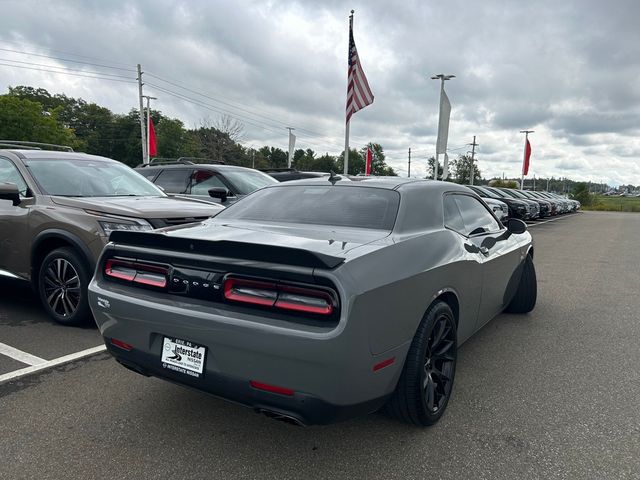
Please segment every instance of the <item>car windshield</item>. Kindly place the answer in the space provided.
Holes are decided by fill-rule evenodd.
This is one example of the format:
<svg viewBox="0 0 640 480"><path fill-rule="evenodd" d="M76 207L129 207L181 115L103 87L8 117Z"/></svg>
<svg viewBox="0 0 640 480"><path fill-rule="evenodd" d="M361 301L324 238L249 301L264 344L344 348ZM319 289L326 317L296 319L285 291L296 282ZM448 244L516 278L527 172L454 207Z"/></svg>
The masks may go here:
<svg viewBox="0 0 640 480"><path fill-rule="evenodd" d="M235 193L242 195L246 195L266 186L279 183L276 179L262 172L256 170L232 169L224 169L221 173L231 182L236 189Z"/></svg>
<svg viewBox="0 0 640 480"><path fill-rule="evenodd" d="M498 195L492 190L490 190L480 187L473 186L471 188L482 196L484 195L490 198L496 199L503 198Z"/></svg>
<svg viewBox="0 0 640 480"><path fill-rule="evenodd" d="M327 185L297 185L267 188L256 193L222 211L215 219L231 219L280 223L294 223L387 230L393 230L400 199L399 193L393 190L365 187L346 187Z"/></svg>
<svg viewBox="0 0 640 480"><path fill-rule="evenodd" d="M165 196L163 192L142 176L125 165L114 161L109 161L89 159L28 159L27 165L36 181L45 194L60 196L83 197L147 196Z"/></svg>

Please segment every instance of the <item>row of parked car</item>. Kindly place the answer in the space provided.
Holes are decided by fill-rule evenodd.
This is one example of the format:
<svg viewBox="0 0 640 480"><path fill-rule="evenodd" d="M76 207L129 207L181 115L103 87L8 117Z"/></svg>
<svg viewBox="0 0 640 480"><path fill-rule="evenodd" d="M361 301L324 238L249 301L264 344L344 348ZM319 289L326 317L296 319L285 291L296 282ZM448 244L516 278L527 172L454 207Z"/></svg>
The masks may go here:
<svg viewBox="0 0 640 480"><path fill-rule="evenodd" d="M273 168L260 171L248 168L219 164L196 164L192 161L197 159L182 158L168 162L157 162L139 166L135 169L166 192L175 195L184 195L205 200L220 198L225 205L230 205L247 194L273 183L294 180L317 178L330 175L323 172L305 172L290 168ZM577 211L580 207L580 203L550 192L524 190L467 185L490 206L498 218L502 221L512 218L527 220L533 220ZM361 181L366 178L361 176L340 176L345 180Z"/></svg>
<svg viewBox="0 0 640 480"><path fill-rule="evenodd" d="M484 186L468 185L468 187L484 199L486 203L492 207L494 211L501 219L508 218L517 218L523 220L534 220L557 215L576 212L580 207L580 202L550 192L538 191L532 191Z"/></svg>
<svg viewBox="0 0 640 480"><path fill-rule="evenodd" d="M504 198L510 218L501 222L481 198L463 185L397 177L356 177L285 170L269 172L284 180L307 176L294 182L281 182L261 171L219 164L199 164L187 159L139 166L135 171L112 159L38 146L0 140L0 276L30 281L49 314L59 323L73 325L94 318L109 352L125 367L146 376L153 375L246 405L267 416L297 424L327 423L384 408L398 419L425 427L438 421L446 409L453 387L458 346L501 311L524 314L535 307L537 292L531 237L524 222L514 217L533 218L541 203L549 203L548 213L557 212L562 201L511 199L511 192L477 187L490 204Z"/></svg>

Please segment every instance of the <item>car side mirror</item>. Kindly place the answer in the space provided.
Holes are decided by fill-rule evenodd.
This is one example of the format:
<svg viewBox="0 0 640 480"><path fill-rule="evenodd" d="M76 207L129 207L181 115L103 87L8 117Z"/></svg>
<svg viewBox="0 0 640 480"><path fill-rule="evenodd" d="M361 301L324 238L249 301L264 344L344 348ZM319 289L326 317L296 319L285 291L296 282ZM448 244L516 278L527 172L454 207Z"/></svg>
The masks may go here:
<svg viewBox="0 0 640 480"><path fill-rule="evenodd" d="M229 193L227 189L220 187L214 187L208 190L208 192L210 197L220 199L221 203L225 203L227 200L228 193Z"/></svg>
<svg viewBox="0 0 640 480"><path fill-rule="evenodd" d="M16 184L7 182L5 183L0 183L0 199L4 200L8 200L12 201L13 206L19 205L21 201L20 198L19 190Z"/></svg>
<svg viewBox="0 0 640 480"><path fill-rule="evenodd" d="M527 231L527 226L525 222L519 219L511 218L506 222L506 227L509 232L513 234L521 234Z"/></svg>

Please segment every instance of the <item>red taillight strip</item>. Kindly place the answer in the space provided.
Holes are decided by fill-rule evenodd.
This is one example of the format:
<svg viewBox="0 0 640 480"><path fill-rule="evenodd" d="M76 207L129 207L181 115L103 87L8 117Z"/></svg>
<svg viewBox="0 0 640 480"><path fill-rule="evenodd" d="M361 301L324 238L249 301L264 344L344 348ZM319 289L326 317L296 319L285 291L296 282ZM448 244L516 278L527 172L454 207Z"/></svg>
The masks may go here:
<svg viewBox="0 0 640 480"><path fill-rule="evenodd" d="M295 392L294 390L282 387L267 384L251 380L250 383L251 387L256 389L287 396L293 396Z"/></svg>
<svg viewBox="0 0 640 480"><path fill-rule="evenodd" d="M251 304L265 306L273 306L276 299L275 294L273 297L265 296L252 295L249 293L243 293L239 289L245 286L248 290L253 289L257 293L261 290L264 292L271 292L275 293L276 289L276 284L272 283L241 279L229 278L224 282L224 295L226 299Z"/></svg>
<svg viewBox="0 0 640 480"><path fill-rule="evenodd" d="M153 265L131 261L115 259L108 259L105 263L105 267L104 274L109 277L145 285L161 288L166 287L167 283L168 268L156 265ZM122 271L117 268L122 266Z"/></svg>
<svg viewBox="0 0 640 480"><path fill-rule="evenodd" d="M105 275L123 280L131 281L135 278L135 270L132 262L125 262L112 259L106 260L105 269ZM113 268L119 266L121 266L129 269L134 270L134 272L130 274L126 272L115 270Z"/></svg>
<svg viewBox="0 0 640 480"><path fill-rule="evenodd" d="M280 308L286 310L323 315L331 315L334 310L335 301L332 295L326 291L262 281L230 277L225 280L224 287L224 297L229 300L263 306ZM313 305L312 300L323 300L324 305ZM242 287L247 287L246 294L241 291ZM251 295L250 289L254 289L257 294ZM308 298L308 303L304 303L304 297ZM264 292L264 296L259 296L260 291ZM295 296L298 296L300 301L296 301Z"/></svg>

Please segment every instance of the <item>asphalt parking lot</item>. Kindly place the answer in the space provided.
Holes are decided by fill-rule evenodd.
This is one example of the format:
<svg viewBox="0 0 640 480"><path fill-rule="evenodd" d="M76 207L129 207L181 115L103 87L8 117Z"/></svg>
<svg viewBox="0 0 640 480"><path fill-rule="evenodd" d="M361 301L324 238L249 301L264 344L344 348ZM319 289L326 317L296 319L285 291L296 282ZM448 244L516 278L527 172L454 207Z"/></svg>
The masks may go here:
<svg viewBox="0 0 640 480"><path fill-rule="evenodd" d="M537 308L528 316L504 315L497 317L460 348L454 393L447 412L440 423L429 429L416 429L377 414L330 426L300 428L255 415L251 410L155 379L144 378L117 365L105 352L0 384L0 478L117 478L489 478L579 478L608 479L640 478L640 250L640 214L586 212L532 225L539 292ZM50 323L27 288L7 281L0 283L0 343L47 362L100 345L100 337L95 328L64 328ZM0 351L0 377L30 366Z"/></svg>

